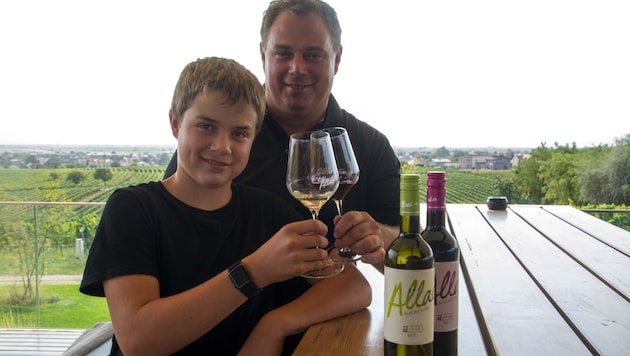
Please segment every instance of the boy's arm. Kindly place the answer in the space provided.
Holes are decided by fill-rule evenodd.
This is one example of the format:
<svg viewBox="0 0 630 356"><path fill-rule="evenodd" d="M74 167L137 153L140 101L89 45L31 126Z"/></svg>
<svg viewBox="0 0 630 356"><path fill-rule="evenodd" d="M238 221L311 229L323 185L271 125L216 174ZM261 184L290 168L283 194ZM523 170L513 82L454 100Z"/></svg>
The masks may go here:
<svg viewBox="0 0 630 356"><path fill-rule="evenodd" d="M372 299L371 288L367 280L354 264L346 264L343 272L335 277L319 280L302 295L293 301L266 314L252 332L241 350L240 354L247 355L278 355L282 349L284 338L304 330L312 325L359 311L370 305Z"/></svg>

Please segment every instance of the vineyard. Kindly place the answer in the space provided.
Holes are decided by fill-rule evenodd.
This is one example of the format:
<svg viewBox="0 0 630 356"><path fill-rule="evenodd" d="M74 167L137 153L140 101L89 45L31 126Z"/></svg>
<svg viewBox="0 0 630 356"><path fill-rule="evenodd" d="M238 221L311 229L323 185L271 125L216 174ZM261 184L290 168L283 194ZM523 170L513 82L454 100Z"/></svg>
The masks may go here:
<svg viewBox="0 0 630 356"><path fill-rule="evenodd" d="M38 169L34 170L18 169L0 169L0 201L7 201L74 202L105 202L111 193L117 188L147 182L161 180L166 167L126 167L124 168L110 168L113 174L112 179L106 182L94 178L94 168L72 169ZM495 187L497 180L510 177L511 171L471 171L449 170L447 174L447 203L484 203L488 196L497 194ZM66 179L67 174L73 171L78 171L84 173L85 179L77 185ZM425 187L427 168L416 168L413 172L421 175L421 187Z"/></svg>
<svg viewBox="0 0 630 356"><path fill-rule="evenodd" d="M112 179L106 182L94 178L94 168L54 169L0 169L0 200L9 201L40 201L105 202L110 194L117 188L152 181L161 180L166 167L126 167L124 168L108 168L112 173ZM85 179L78 184L66 179L68 173L76 171L83 173Z"/></svg>
<svg viewBox="0 0 630 356"><path fill-rule="evenodd" d="M52 245L60 248L70 246L76 238L83 238L89 246L102 211L102 204L72 206L61 202L104 203L115 189L126 186L161 180L166 169L162 167L130 167L110 168L111 179L104 181L96 179L96 168L68 169L0 169L0 201L21 202L49 202L54 204L34 205L30 204L20 205L0 205L0 245L7 245L8 236L15 236L19 225L34 232L35 225ZM447 203L484 203L489 195L497 195L496 186L497 181L510 176L511 171L470 171L448 170L447 175ZM426 174L429 168L413 168L413 172L421 175L422 196L425 196ZM83 179L74 183L70 178L78 172L82 173Z"/></svg>
<svg viewBox="0 0 630 356"><path fill-rule="evenodd" d="M30 205L0 205L0 245L7 245L7 236L14 236L18 225L33 231L38 223L37 230L42 232L53 246L70 246L76 238L83 238L89 246L102 211L102 204L74 206L60 202L104 203L115 189L126 186L161 180L166 169L162 167L133 167L109 168L112 174L110 179L105 182L95 178L96 168L68 169L0 169L0 201L21 202L49 202L58 204ZM489 195L497 195L496 186L497 181L510 176L511 171L470 171L448 170L447 175L447 203L484 203ZM414 168L412 173L421 174L422 195L425 196L426 174L429 168ZM83 179L77 182L71 180L71 174L82 173Z"/></svg>

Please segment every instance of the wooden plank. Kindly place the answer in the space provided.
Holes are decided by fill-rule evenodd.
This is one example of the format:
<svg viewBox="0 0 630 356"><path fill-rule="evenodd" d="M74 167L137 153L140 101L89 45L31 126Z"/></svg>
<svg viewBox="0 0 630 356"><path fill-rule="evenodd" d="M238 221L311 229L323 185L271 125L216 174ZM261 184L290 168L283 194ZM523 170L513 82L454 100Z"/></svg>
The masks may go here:
<svg viewBox="0 0 630 356"><path fill-rule="evenodd" d="M545 205L541 208L548 211L579 229L618 250L630 257L630 232L623 229L570 206Z"/></svg>
<svg viewBox="0 0 630 356"><path fill-rule="evenodd" d="M448 215L457 239L460 243L465 277L469 284L471 296L485 337L488 354L523 355L585 355L591 353L511 253L484 218L483 214L473 205L447 205ZM518 216L504 212L495 214L495 219L511 223ZM486 205L480 205L479 209L486 212ZM528 234L535 230L529 228Z"/></svg>
<svg viewBox="0 0 630 356"><path fill-rule="evenodd" d="M460 265L460 276L458 282L459 290L458 311L459 315L458 326L458 353L461 355L487 355L485 346L477 317L475 313L464 275L463 270Z"/></svg>
<svg viewBox="0 0 630 356"><path fill-rule="evenodd" d="M368 308L353 314L311 326L307 331L295 351L293 355L329 355L333 354L346 355L359 354L369 356L383 355L383 310L384 284L383 275L371 266L358 262L357 266L366 277L372 286L372 303Z"/></svg>
<svg viewBox="0 0 630 356"><path fill-rule="evenodd" d="M458 288L459 297L458 304L458 350L459 354L474 355L487 355L485 345L471 298L463 269L460 262ZM448 230L454 235L454 231L447 220ZM426 226L426 216L422 221L423 226ZM460 253L460 261L461 259L461 251ZM423 205L426 209L426 204ZM460 244L460 250L462 248ZM448 221L448 212L447 219Z"/></svg>
<svg viewBox="0 0 630 356"><path fill-rule="evenodd" d="M604 283L583 265L590 265L593 269L605 272L606 268L619 273L630 271L630 259L538 207L532 206L512 207L502 216L484 211L484 215L493 228L527 271L593 352L608 355L620 355L626 353L630 346L630 303L622 296ZM574 256L570 256L557 245L566 246ZM623 264L616 270L608 261Z"/></svg>
<svg viewBox="0 0 630 356"><path fill-rule="evenodd" d="M604 243L599 237L590 235L568 223L561 212L557 211L557 214L551 214L545 209L533 206L523 207L512 207L512 210L537 229L551 241L599 278L605 281L630 303L630 279L628 275L630 271L630 257ZM630 241L630 232L628 232L626 238ZM598 219L594 218L605 224L612 225ZM600 233L607 233L602 229ZM566 211L571 213L571 209Z"/></svg>

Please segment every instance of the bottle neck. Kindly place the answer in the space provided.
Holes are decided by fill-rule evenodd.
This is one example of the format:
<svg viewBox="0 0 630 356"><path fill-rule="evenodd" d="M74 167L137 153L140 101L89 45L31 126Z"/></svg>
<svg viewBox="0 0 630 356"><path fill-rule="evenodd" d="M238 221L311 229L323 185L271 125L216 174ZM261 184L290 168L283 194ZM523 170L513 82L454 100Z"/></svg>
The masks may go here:
<svg viewBox="0 0 630 356"><path fill-rule="evenodd" d="M401 215L401 219L400 230L401 234L409 234L420 233L420 215Z"/></svg>
<svg viewBox="0 0 630 356"><path fill-rule="evenodd" d="M433 186L429 185L427 189L427 229L432 230L445 228L445 213L446 209L445 204L445 189L444 185L439 185Z"/></svg>
<svg viewBox="0 0 630 356"><path fill-rule="evenodd" d="M400 215L401 219L400 224L400 230L401 234L414 233L420 233L420 203L421 199L419 187L419 175L401 175L400 192Z"/></svg>
<svg viewBox="0 0 630 356"><path fill-rule="evenodd" d="M427 221L426 230L438 230L446 228L446 217L445 210L427 210Z"/></svg>
<svg viewBox="0 0 630 356"><path fill-rule="evenodd" d="M415 194L410 194L405 196L401 198L400 215L400 232L404 234L407 233L421 233L420 224L420 195L418 191L415 192Z"/></svg>

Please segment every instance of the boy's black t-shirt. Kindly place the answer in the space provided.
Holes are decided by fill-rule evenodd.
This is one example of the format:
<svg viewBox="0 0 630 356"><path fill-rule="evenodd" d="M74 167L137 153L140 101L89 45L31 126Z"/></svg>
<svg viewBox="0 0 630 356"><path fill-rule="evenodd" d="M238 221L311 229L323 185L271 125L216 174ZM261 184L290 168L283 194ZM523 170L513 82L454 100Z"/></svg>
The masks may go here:
<svg viewBox="0 0 630 356"><path fill-rule="evenodd" d="M120 189L111 194L105 207L88 258L80 291L89 295L104 296L102 284L104 280L123 275L142 274L154 276L159 280L161 298L173 295L197 286L226 269L233 263L254 251L287 223L304 219L285 202L269 193L253 188L233 184L233 197L226 207L213 211L205 211L187 206L169 194L159 181ZM210 354L225 355L236 354L258 321L264 314L278 305L277 299L288 301L278 290L278 285L270 285L255 297L248 300L219 324L192 344L176 353L189 355ZM112 355L121 354L114 337Z"/></svg>

